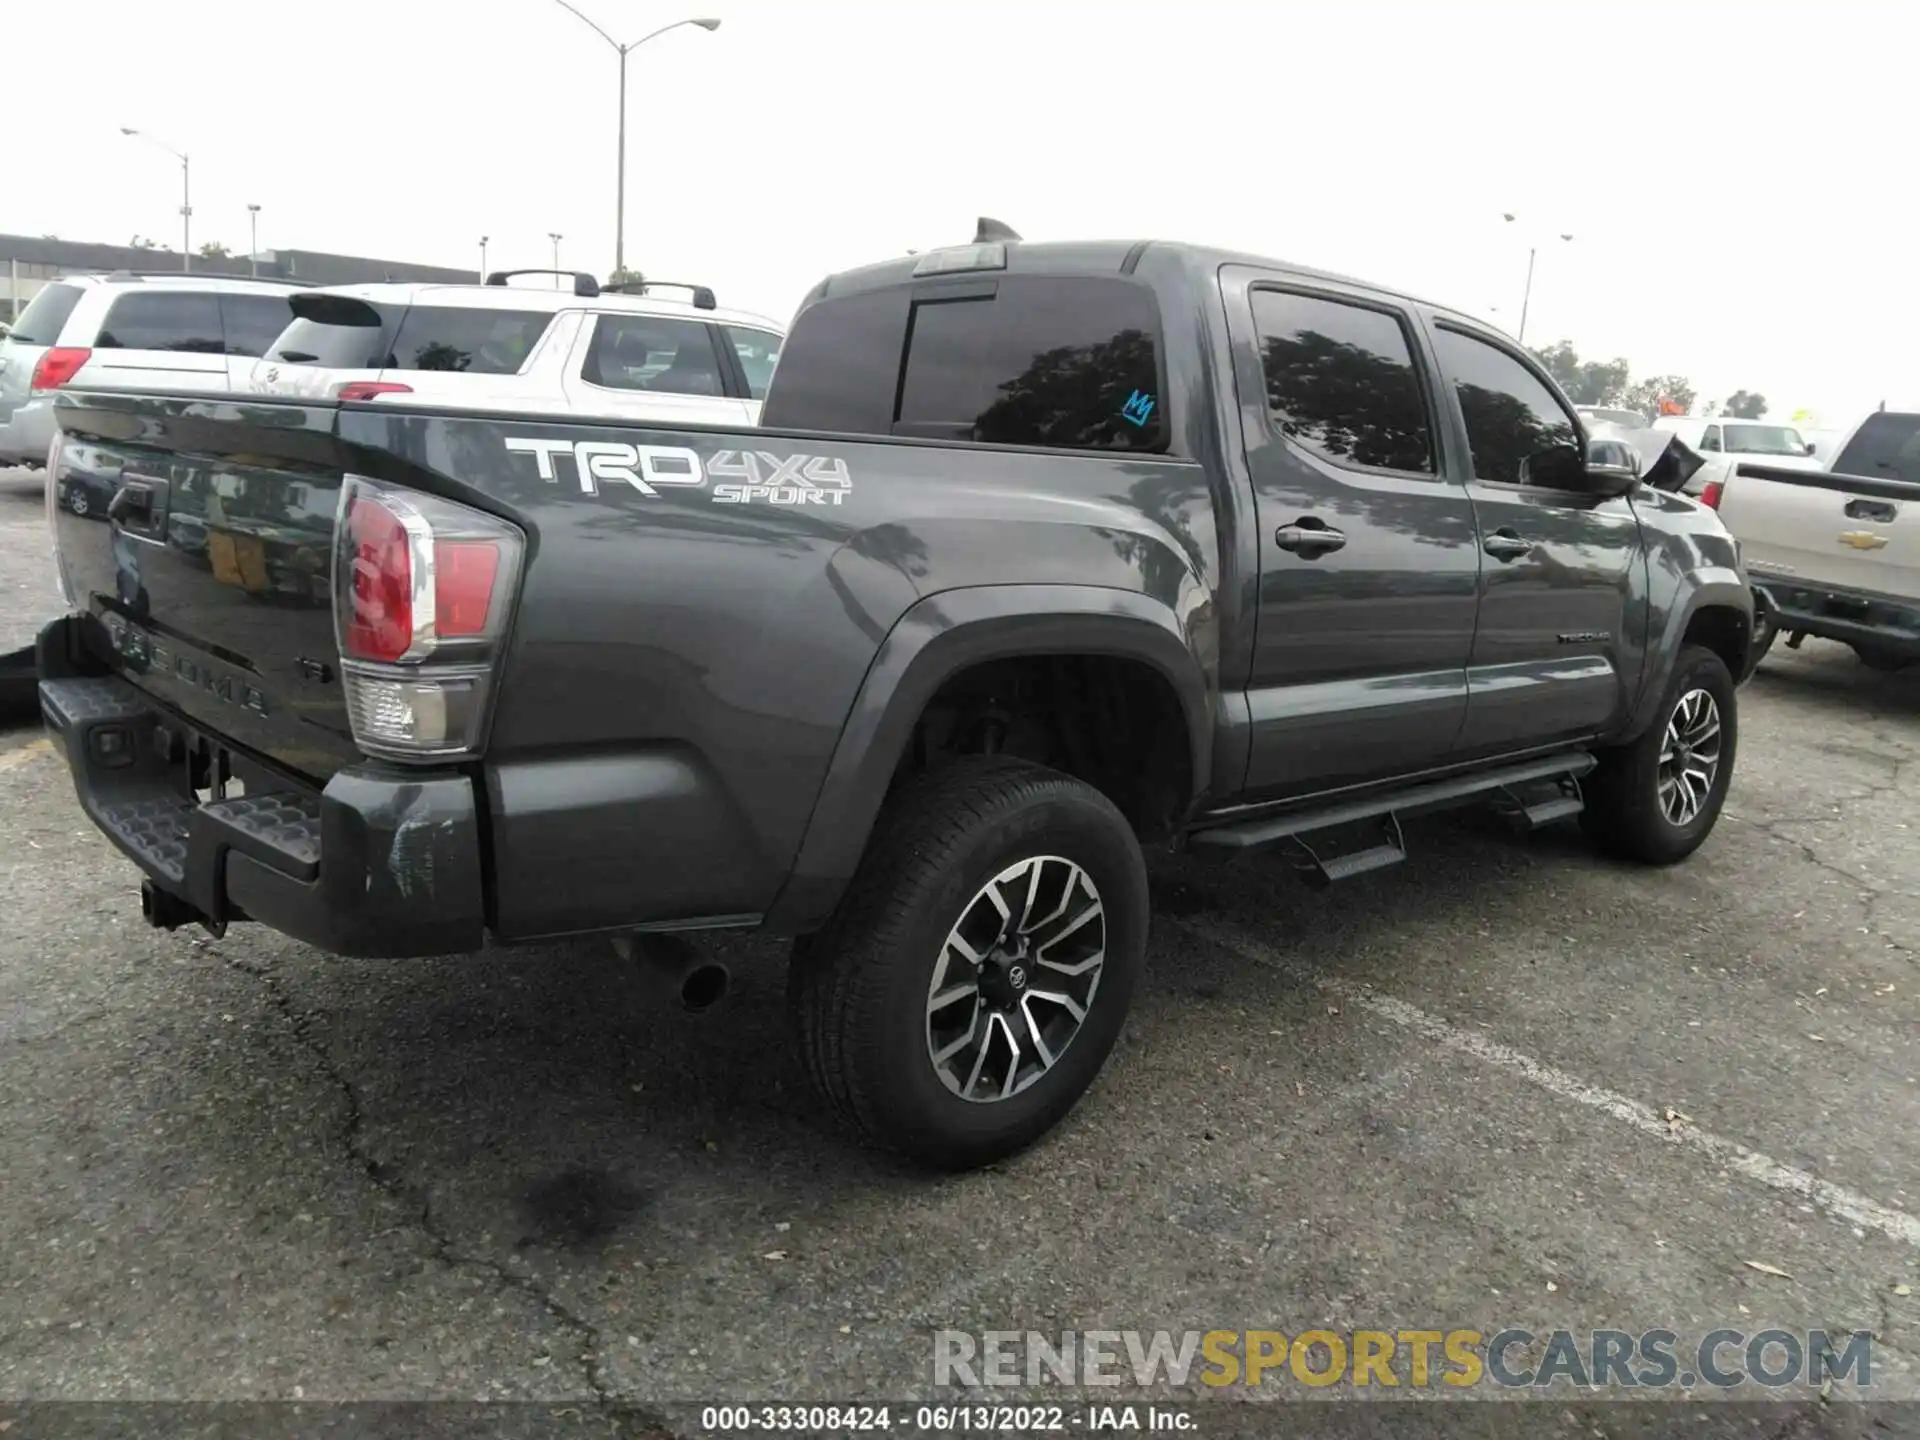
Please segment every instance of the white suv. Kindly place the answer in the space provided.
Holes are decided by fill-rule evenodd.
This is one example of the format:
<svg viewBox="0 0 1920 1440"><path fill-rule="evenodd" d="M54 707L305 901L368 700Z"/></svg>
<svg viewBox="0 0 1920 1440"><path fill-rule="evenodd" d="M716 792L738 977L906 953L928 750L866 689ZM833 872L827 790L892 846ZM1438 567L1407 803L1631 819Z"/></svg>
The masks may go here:
<svg viewBox="0 0 1920 1440"><path fill-rule="evenodd" d="M288 282L173 272L153 274L126 271L61 277L48 283L35 295L0 344L0 464L43 464L56 431L52 413L53 393L61 388L134 388L164 392L243 390L255 362L291 321L288 298L302 288Z"/></svg>
<svg viewBox="0 0 1920 1440"><path fill-rule="evenodd" d="M591 275L541 270L491 273L485 285L371 284L311 289L293 298L293 321L254 367L249 387L253 393L315 399L381 400L382 396L461 409L583 414L678 424L755 425L783 337L780 325L761 316L718 309L710 289L650 281L635 294L604 292ZM563 278L565 289L507 283L527 274ZM660 289L690 290L690 301L669 300L646 293Z"/></svg>

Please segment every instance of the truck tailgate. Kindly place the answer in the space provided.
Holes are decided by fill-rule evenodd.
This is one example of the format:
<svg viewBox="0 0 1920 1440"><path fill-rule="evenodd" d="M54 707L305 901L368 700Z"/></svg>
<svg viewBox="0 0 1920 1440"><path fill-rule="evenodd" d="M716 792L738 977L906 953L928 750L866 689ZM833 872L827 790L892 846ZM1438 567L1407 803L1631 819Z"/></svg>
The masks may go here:
<svg viewBox="0 0 1920 1440"><path fill-rule="evenodd" d="M1920 486L1906 481L1789 470L1743 463L1736 466L1718 505L1722 520L1741 542L1743 560L1758 582L1774 578L1911 600L1920 599Z"/></svg>
<svg viewBox="0 0 1920 1440"><path fill-rule="evenodd" d="M64 440L50 484L63 497L81 486L90 496L83 515L64 500L52 511L59 561L74 607L100 621L98 640L117 670L157 699L218 734L296 772L323 780L359 755L352 742L339 676L330 577L336 509L347 459L334 435L337 412L329 406L274 402L95 395L63 397L58 412Z"/></svg>

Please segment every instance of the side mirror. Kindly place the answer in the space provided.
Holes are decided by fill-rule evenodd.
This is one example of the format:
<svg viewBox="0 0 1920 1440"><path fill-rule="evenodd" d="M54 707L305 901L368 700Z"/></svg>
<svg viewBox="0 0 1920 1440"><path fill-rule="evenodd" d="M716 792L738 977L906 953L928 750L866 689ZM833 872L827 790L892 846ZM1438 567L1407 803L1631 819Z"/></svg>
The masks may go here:
<svg viewBox="0 0 1920 1440"><path fill-rule="evenodd" d="M1594 439L1589 444L1578 488L1587 492L1612 497L1628 492L1641 481L1641 461L1638 452L1623 440Z"/></svg>

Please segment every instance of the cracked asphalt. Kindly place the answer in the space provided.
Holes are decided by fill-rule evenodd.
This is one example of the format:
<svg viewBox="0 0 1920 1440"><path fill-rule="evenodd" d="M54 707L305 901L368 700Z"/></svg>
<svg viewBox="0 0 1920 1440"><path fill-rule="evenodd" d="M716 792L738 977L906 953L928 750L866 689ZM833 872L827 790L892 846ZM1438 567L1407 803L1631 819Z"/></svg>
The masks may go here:
<svg viewBox="0 0 1920 1440"><path fill-rule="evenodd" d="M1690 864L1650 873L1598 860L1569 828L1522 838L1471 812L1410 824L1411 864L1314 893L1270 859L1159 863L1149 977L1110 1069L1066 1126L1028 1154L984 1173L934 1180L848 1142L809 1095L785 1037L781 952L751 937L697 942L734 966L735 992L709 1016L678 1016L602 943L409 962L342 961L246 926L219 940L142 925L133 871L78 813L68 779L34 730L0 731L0 880L10 918L0 957L0 1400L533 1400L580 1410L684 1401L911 1399L933 1395L932 1330L1477 1328L1872 1329L1877 1393L1920 1401L1920 815L1920 676L1868 672L1844 649L1814 642L1772 655L1742 694L1739 766L1724 821ZM53 609L37 478L0 475L0 649L22 643ZM1720 1406L1689 1433L1747 1423L1746 1407ZM660 1428L687 1431L692 1413L658 1408ZM1209 1418L1240 1413L1211 1394L1195 1401Z"/></svg>

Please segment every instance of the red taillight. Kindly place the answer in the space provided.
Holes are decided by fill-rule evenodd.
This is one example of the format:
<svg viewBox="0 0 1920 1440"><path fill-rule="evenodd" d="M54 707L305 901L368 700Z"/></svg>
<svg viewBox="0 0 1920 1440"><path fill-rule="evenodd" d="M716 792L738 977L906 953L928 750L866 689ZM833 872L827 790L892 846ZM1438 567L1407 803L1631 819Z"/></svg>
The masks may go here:
<svg viewBox="0 0 1920 1440"><path fill-rule="evenodd" d="M411 648L413 637L412 589L413 581L413 541L402 518L377 499L362 496L352 499L347 516L347 542L350 552L351 586L343 645L349 657L375 661L396 661Z"/></svg>
<svg viewBox="0 0 1920 1440"><path fill-rule="evenodd" d="M65 385L90 358L90 348L70 347L53 347L45 351L37 363L30 382L31 390L38 391L58 389Z"/></svg>
<svg viewBox="0 0 1920 1440"><path fill-rule="evenodd" d="M435 544L435 629L439 637L467 637L485 634L500 558L500 548L494 541L454 541Z"/></svg>
<svg viewBox="0 0 1920 1440"><path fill-rule="evenodd" d="M341 384L336 391L336 398L343 401L364 401L383 394L400 393L412 393L411 387L403 383L378 381L352 381Z"/></svg>
<svg viewBox="0 0 1920 1440"><path fill-rule="evenodd" d="M1700 495L1701 502L1709 508L1718 508L1722 495L1724 482L1718 479L1709 481L1704 485Z"/></svg>

